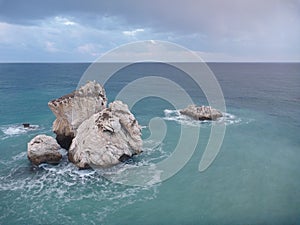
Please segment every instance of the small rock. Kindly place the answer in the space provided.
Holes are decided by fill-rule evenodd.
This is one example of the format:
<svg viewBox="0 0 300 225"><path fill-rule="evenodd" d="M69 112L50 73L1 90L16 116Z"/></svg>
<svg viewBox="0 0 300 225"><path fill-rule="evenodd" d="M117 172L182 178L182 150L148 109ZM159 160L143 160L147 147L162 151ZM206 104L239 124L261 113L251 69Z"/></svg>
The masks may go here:
<svg viewBox="0 0 300 225"><path fill-rule="evenodd" d="M222 113L215 109L210 107L211 106L203 106L189 105L188 107L180 111L181 114L184 115L188 116L196 120L215 120L223 116Z"/></svg>
<svg viewBox="0 0 300 225"><path fill-rule="evenodd" d="M27 154L28 158L33 164L38 165L42 163L57 164L59 163L62 158L62 157L61 153L57 150L61 149L60 145L57 142L53 137L45 135L39 135L35 137L28 143L28 145Z"/></svg>
<svg viewBox="0 0 300 225"><path fill-rule="evenodd" d="M28 123L24 123L22 124L24 128L29 128L30 126L30 124Z"/></svg>

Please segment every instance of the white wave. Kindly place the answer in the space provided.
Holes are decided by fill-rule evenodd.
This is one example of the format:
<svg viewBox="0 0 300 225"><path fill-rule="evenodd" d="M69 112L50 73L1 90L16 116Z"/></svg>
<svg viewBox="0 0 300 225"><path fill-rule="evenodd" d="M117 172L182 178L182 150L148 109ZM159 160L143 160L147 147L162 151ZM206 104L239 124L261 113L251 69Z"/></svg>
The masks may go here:
<svg viewBox="0 0 300 225"><path fill-rule="evenodd" d="M18 161L26 159L26 151L22 152L12 157L13 158L2 163L12 168L9 173L5 173L9 176L0 176L0 190L20 190L27 188L30 190L38 186L36 193L40 192L48 185L52 186L52 182L58 182L62 187L65 186L70 187L75 186L79 183L85 183L103 182L103 179L109 176L114 176L120 179L120 175L126 173L126 171L141 167L154 165L156 161L160 161L168 157L170 153L165 152L162 147L162 144L150 140L146 147L143 148L144 152L131 161L126 164L122 163L111 168L96 170L80 170L73 164L68 161L67 152L61 148L60 152L62 153L63 157L61 161L58 165L53 165L44 163L36 167L29 168L21 167L16 167L13 165L21 163L16 161ZM153 180L148 181L148 184L155 185L159 179L159 175L153 169ZM31 182L32 174L35 174L35 183ZM22 174L23 179L11 179L18 176Z"/></svg>
<svg viewBox="0 0 300 225"><path fill-rule="evenodd" d="M141 160L144 165L149 165L149 163L160 161L169 157L171 153L170 152L166 152L163 147L165 145L161 142L152 140L148 140L143 143L143 147L144 151L141 156L142 159Z"/></svg>
<svg viewBox="0 0 300 225"><path fill-rule="evenodd" d="M218 118L216 121L216 123L225 123L225 125L238 124L242 122L242 119L237 117L237 116L234 115L229 113L222 113L223 115L223 117Z"/></svg>
<svg viewBox="0 0 300 225"><path fill-rule="evenodd" d="M58 224L64 215L60 213L66 203L89 199L98 203L98 207L93 210L90 213L94 219L95 224L101 224L108 214L113 213L122 207L133 204L136 202L147 201L156 198L160 179L159 171L153 170L150 175L153 175L147 181L147 186L139 187L122 185L114 183L114 179L107 179L107 176L115 177L115 180L122 179L122 174L132 168L137 168L154 164L154 161L162 160L169 155L164 151L161 143L153 141L147 141L147 146L144 147L144 151L141 155L134 157L133 161L126 164L120 164L102 173L96 170L80 170L73 164L68 161L67 152L63 150L59 150L63 155L61 162L57 165L42 164L37 167L32 167L26 160L26 151L17 154L5 162L4 170L0 174L0 190L8 194L12 193L18 195L18 201L13 202L10 206L18 208L25 202L32 202L30 206L36 210L27 211L26 218L34 218L38 215L47 221L51 220L46 215L38 213L43 211L35 209L48 207L46 204L56 196L53 209L57 210L57 216L54 221ZM8 125L0 127L5 136L15 136L30 132L18 125ZM24 132L7 132L9 128L19 128L26 131ZM43 199L43 201L36 201L36 199ZM36 129L40 129L37 125ZM149 176L149 173L144 174Z"/></svg>
<svg viewBox="0 0 300 225"><path fill-rule="evenodd" d="M95 169L98 174L106 178L111 181L122 184L133 185L144 185L148 186L159 185L161 178L162 171L156 168L156 163L161 161L167 158L171 153L164 151L163 144L159 142L151 140L147 140L143 146L143 150L144 150L142 154L133 158L127 163L120 164L113 167L107 168L99 168Z"/></svg>
<svg viewBox="0 0 300 225"><path fill-rule="evenodd" d="M4 138L7 137L14 136L22 134L36 130L38 130L40 128L39 125L30 125L30 127L26 128L25 129L23 125L19 125L14 124L10 125L4 125L0 127L0 129L3 133L5 135Z"/></svg>
<svg viewBox="0 0 300 225"><path fill-rule="evenodd" d="M123 184L133 186L154 186L160 183L161 181L161 177L162 171L156 168L154 163L152 163L148 165L141 163L137 163L139 164L121 164L116 167L111 168L107 169L96 169L97 173L102 176L115 183Z"/></svg>
<svg viewBox="0 0 300 225"><path fill-rule="evenodd" d="M215 124L223 124L227 125L238 124L242 123L242 119L232 114L228 113L222 113L223 115L223 117L221 117L214 121L209 120L205 120L201 121L195 120L187 116L180 114L179 110L175 110L165 109L164 112L165 116L163 119L170 121L174 121L178 123L178 124L190 126L204 127L209 126L214 123Z"/></svg>
<svg viewBox="0 0 300 225"><path fill-rule="evenodd" d="M111 214L123 207L129 205L139 202L151 200L157 197L161 173L154 167L155 161L160 161L169 156L164 150L163 145L159 142L148 140L146 144L143 148L144 152L137 156L127 163L123 163L105 170L80 170L73 164L68 161L66 151L60 150L63 155L61 162L57 165L43 164L37 167L31 167L29 163L25 161L26 157L26 151L22 152L15 155L8 161L4 171L0 175L0 191L4 191L8 193L18 193L18 201L13 202L12 206L19 208L22 202L31 202L31 207L36 209L47 207L47 202L52 201L54 195L56 196L55 207L57 215L55 222L59 223L63 216L61 212L64 205L76 201L80 202L89 199L98 203L98 207L91 211L90 213L95 220L95 224L101 224L107 215ZM139 180L146 178L146 186L134 186L120 185L124 179L131 179L136 177L131 176L132 169L136 168L137 173L146 166L152 170L142 170L137 175ZM36 213L40 210L27 211L26 218L34 218L38 214L42 217L49 220L47 215ZM44 201L34 201L38 198ZM100 210L101 214L97 215Z"/></svg>
<svg viewBox="0 0 300 225"><path fill-rule="evenodd" d="M0 191L4 191L9 195L12 193L18 195L18 200L11 203L12 207L19 208L30 201L30 207L36 209L32 211L27 211L26 218L34 218L38 215L49 221L50 217L42 213L42 210L36 210L39 208L47 208L50 201L54 205L53 209L57 213L57 217L51 220L57 223L61 222L62 216L61 212L68 202L77 202L90 200L92 202L97 202L97 207L90 211L91 218L95 218L95 224L101 224L108 214L112 214L119 209L125 206L133 204L136 202L150 200L156 198L157 194L157 190L156 185L150 185L146 187L136 187L117 184L106 179L97 172L93 170L80 170L70 163L63 162L58 165L51 165L43 164L33 170L26 166L15 166L12 168L7 168L0 176ZM43 199L43 201L36 201L36 199ZM55 202L53 202L53 196L55 196Z"/></svg>
<svg viewBox="0 0 300 225"><path fill-rule="evenodd" d="M22 152L12 157L13 162L23 159L25 159L27 155L27 152L25 151L23 152Z"/></svg>

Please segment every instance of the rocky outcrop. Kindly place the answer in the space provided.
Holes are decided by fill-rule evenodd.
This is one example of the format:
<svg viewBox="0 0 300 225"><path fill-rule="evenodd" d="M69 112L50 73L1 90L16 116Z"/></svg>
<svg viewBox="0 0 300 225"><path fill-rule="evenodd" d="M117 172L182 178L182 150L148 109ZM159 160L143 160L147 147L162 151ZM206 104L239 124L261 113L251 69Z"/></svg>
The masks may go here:
<svg viewBox="0 0 300 225"><path fill-rule="evenodd" d="M48 106L55 115L56 119L53 124L53 131L56 135L56 139L62 148L69 149L72 141L76 134L76 131L80 124L91 116L95 113L99 112L105 108L107 104L107 100L104 88L99 84L94 81L93 82L89 81L88 83L83 86L79 89L70 94L61 97L52 101L48 102Z"/></svg>
<svg viewBox="0 0 300 225"><path fill-rule="evenodd" d="M39 135L34 138L28 143L28 147L27 154L28 158L33 164L38 165L42 163L58 164L60 161L62 157L61 153L58 150L61 148L57 142L53 137L45 135Z"/></svg>
<svg viewBox="0 0 300 225"><path fill-rule="evenodd" d="M211 106L203 106L189 105L188 107L180 111L181 114L184 115L188 116L196 120L215 120L223 116L222 113L215 109L210 107Z"/></svg>
<svg viewBox="0 0 300 225"><path fill-rule="evenodd" d="M28 158L33 164L38 165L41 163L59 163L62 157L58 150L62 148L69 150L68 155L68 160L81 169L100 167L109 167L125 161L134 155L142 152L141 128L135 118L133 114L129 111L128 106L120 101L111 102L107 108L107 100L105 91L101 85L95 82L88 82L88 83L72 93L51 101L47 104L55 115L56 119L53 124L53 130L56 135L56 139L45 135L39 135L33 139L28 144ZM24 123L24 126L31 126Z"/></svg>
<svg viewBox="0 0 300 225"><path fill-rule="evenodd" d="M141 153L142 144L141 133L141 128L132 113L129 111L128 106L120 101L116 101L109 104L109 107L93 115L82 123L78 128L76 137L73 140L68 155L70 161L80 168L99 167L109 167L119 163L127 159L133 155Z"/></svg>

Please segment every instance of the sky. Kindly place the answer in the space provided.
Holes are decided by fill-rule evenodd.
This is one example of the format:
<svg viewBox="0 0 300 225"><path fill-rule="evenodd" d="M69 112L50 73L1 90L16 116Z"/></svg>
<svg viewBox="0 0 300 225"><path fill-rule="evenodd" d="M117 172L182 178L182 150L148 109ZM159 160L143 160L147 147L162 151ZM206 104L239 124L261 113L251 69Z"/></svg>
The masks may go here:
<svg viewBox="0 0 300 225"><path fill-rule="evenodd" d="M122 45L136 41L149 40L158 40L167 41L178 44L195 52L205 61L222 62L300 62L300 0L161 0L60 0L0 0L0 62L92 62L107 52Z"/></svg>

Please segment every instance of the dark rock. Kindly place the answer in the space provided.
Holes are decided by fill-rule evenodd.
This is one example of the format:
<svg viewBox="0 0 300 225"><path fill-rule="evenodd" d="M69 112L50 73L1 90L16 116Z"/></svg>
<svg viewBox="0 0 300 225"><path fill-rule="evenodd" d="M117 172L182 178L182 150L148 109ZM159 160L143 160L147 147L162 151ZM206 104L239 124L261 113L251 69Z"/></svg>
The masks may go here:
<svg viewBox="0 0 300 225"><path fill-rule="evenodd" d="M74 137L73 135L68 136L61 134L57 134L56 137L57 143L63 148L67 150L69 150L71 144Z"/></svg>
<svg viewBox="0 0 300 225"><path fill-rule="evenodd" d="M121 155L121 157L119 159L120 162L125 162L131 158L132 157L126 154L125 154Z"/></svg>
<svg viewBox="0 0 300 225"><path fill-rule="evenodd" d="M24 128L29 128L30 126L30 124L28 123L24 123L22 124Z"/></svg>

